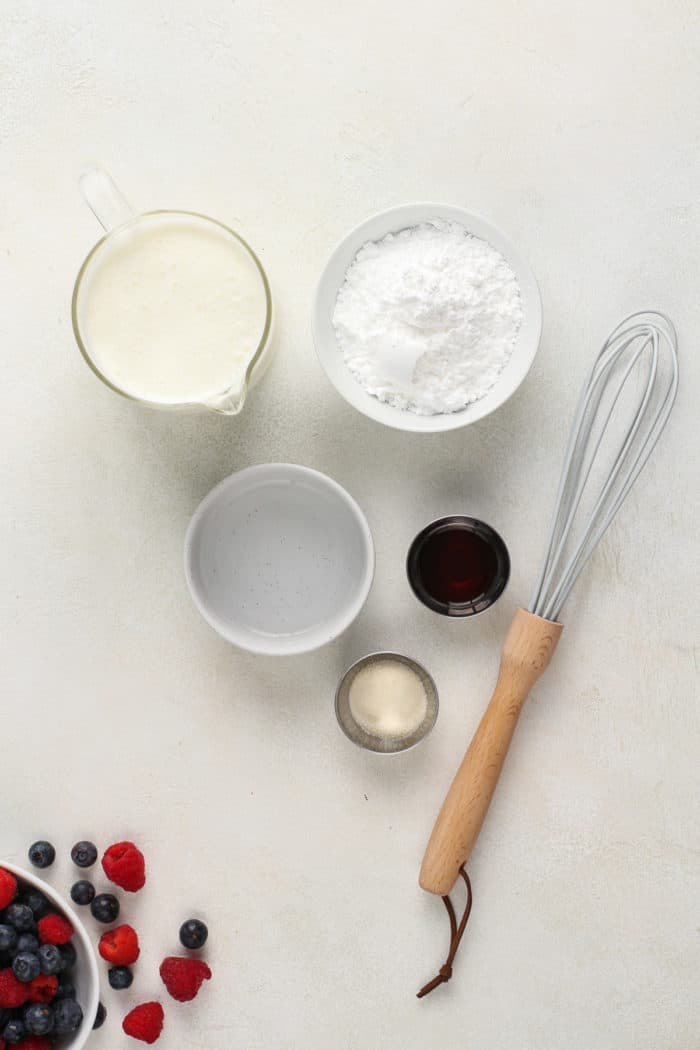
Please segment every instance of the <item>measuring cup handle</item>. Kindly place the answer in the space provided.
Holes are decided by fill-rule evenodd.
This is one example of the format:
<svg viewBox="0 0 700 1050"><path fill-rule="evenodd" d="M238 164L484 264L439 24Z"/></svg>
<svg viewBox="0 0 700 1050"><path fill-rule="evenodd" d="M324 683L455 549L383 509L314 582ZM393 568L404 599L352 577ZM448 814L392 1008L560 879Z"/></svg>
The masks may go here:
<svg viewBox="0 0 700 1050"><path fill-rule="evenodd" d="M422 888L434 894L444 895L450 892L477 839L493 794L524 702L533 686L548 665L563 629L562 625L519 609L516 613L503 646L498 680L492 698L449 790L432 832L424 857L419 880Z"/></svg>
<svg viewBox="0 0 700 1050"><path fill-rule="evenodd" d="M79 183L83 198L106 232L124 224L134 218L136 213L124 197L108 173L100 167L89 167L79 177Z"/></svg>

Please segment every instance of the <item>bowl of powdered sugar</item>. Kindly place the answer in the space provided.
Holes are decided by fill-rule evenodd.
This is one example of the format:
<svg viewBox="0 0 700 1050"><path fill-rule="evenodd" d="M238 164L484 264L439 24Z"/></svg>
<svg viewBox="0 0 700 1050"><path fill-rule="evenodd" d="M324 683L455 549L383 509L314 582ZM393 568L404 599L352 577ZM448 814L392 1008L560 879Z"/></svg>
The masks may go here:
<svg viewBox="0 0 700 1050"><path fill-rule="evenodd" d="M458 207L433 204L413 204L393 208L366 220L347 235L331 254L320 279L313 310L314 339L320 362L339 393L363 414L397 429L431 432L456 429L482 418L506 402L524 380L538 350L542 319L541 302L536 281L527 263L497 229Z"/></svg>

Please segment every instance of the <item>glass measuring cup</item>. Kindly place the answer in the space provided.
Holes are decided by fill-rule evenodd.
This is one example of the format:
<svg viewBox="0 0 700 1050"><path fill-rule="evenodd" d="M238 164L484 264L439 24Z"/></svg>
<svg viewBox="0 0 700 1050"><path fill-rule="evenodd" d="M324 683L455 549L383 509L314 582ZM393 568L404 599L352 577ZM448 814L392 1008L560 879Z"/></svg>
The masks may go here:
<svg viewBox="0 0 700 1050"><path fill-rule="evenodd" d="M91 167L79 179L83 197L106 232L82 263L75 283L72 300L72 321L76 342L90 369L112 390L129 399L158 408L178 410L204 408L232 416L242 410L248 390L263 374L273 351L273 307L268 279L256 254L240 236L220 222L199 213L170 210L135 213L105 170Z"/></svg>

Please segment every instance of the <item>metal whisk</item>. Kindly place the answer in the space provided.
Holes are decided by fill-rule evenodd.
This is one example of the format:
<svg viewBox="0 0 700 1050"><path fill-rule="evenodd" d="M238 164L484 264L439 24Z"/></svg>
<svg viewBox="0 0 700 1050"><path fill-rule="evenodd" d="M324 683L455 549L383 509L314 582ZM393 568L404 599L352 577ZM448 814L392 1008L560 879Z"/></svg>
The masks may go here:
<svg viewBox="0 0 700 1050"><path fill-rule="evenodd" d="M421 867L420 886L444 899L450 919L452 936L448 960L438 976L418 994L423 995L451 977L452 964L471 906L471 888L464 867L478 836L490 802L525 698L549 663L563 629L557 618L576 580L613 519L649 457L669 417L678 387L677 335L668 317L656 312L638 312L624 319L605 341L582 391L567 448L546 553L528 611L518 609L504 642L496 688L447 795L432 832ZM468 890L467 907L458 928L448 894L461 872ZM628 401L634 401L629 421L615 441L619 415ZM611 462L597 490L593 480L604 471L599 460L606 452ZM584 496L592 506L576 523Z"/></svg>
<svg viewBox="0 0 700 1050"><path fill-rule="evenodd" d="M677 334L672 323L663 313L641 312L628 316L610 335L601 349L582 392L570 435L556 501L556 509L541 570L529 608L530 612L549 620L557 620L563 604L583 568L612 521L654 448L671 412L678 388ZM626 385L646 364L646 375L642 393L632 420L622 438L609 473L582 528L582 534L569 558L565 562L565 551L575 517L609 424ZM593 435L600 406L615 378L617 383L595 441ZM670 367L662 368L667 357Z"/></svg>

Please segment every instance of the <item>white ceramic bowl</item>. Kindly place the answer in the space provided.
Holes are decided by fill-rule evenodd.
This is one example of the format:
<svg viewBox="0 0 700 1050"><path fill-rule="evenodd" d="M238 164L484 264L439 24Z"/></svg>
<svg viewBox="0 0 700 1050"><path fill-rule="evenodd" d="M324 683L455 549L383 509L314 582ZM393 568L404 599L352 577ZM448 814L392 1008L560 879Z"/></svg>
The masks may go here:
<svg viewBox="0 0 700 1050"><path fill-rule="evenodd" d="M264 464L232 474L212 490L196 510L188 529L185 546L185 571L192 598L204 618L221 636L245 650L266 654L294 654L313 650L336 638L359 615L368 595L374 575L374 550L370 529L359 506L341 486L322 473L293 464Z"/></svg>
<svg viewBox="0 0 700 1050"><path fill-rule="evenodd" d="M72 942L76 950L76 962L72 972L76 993L76 997L83 1011L83 1020L78 1031L71 1036L60 1037L56 1043L57 1050L81 1050L91 1035L99 1001L99 976L96 953L83 924L67 901L52 887L36 875L9 862L1 861L0 866L13 874L18 880L42 893L58 911L66 916L73 926L74 932Z"/></svg>
<svg viewBox="0 0 700 1050"><path fill-rule="evenodd" d="M417 203L395 207L371 217L352 230L336 247L326 263L316 291L312 319L314 340L318 357L330 380L345 400L365 415L393 428L411 431L433 432L457 429L482 418L501 406L517 389L529 371L539 346L542 322L541 298L535 278L527 263L501 232L483 220L458 207L432 203ZM360 248L367 242L435 218L456 222L500 251L515 273L520 285L524 311L523 321L511 358L493 387L481 399L454 413L424 416L396 408L367 393L347 368L335 336L332 319L338 292L344 281L347 270Z"/></svg>

